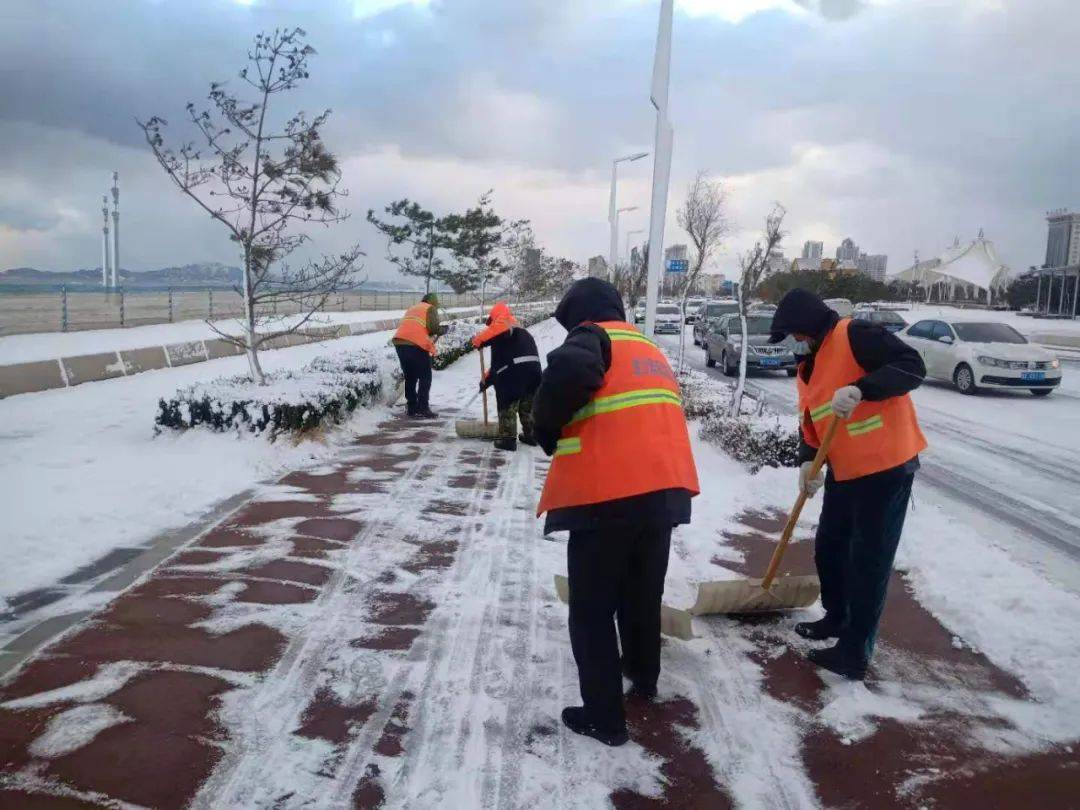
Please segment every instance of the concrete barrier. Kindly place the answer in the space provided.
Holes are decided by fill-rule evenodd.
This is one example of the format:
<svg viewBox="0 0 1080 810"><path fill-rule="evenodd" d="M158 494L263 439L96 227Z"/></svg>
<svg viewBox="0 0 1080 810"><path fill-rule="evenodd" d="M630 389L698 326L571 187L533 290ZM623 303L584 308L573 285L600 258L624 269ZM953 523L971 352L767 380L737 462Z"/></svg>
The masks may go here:
<svg viewBox="0 0 1080 810"><path fill-rule="evenodd" d="M85 382L105 380L125 375L125 368L118 352L107 352L67 358L61 358L68 387Z"/></svg>
<svg viewBox="0 0 1080 810"><path fill-rule="evenodd" d="M186 365L244 354L241 348L223 339L209 339L86 355L0 366L0 398L16 395L73 386L86 382L100 381L162 368ZM264 349L283 348L354 335L396 330L399 320L395 318L316 327L281 336L263 345ZM479 314L479 309L455 313L447 321L465 319ZM532 307L522 305L521 310L526 311Z"/></svg>
<svg viewBox="0 0 1080 810"><path fill-rule="evenodd" d="M30 393L64 387L66 383L63 374L63 368L60 360L45 360L16 364L0 367L0 398L26 393Z"/></svg>

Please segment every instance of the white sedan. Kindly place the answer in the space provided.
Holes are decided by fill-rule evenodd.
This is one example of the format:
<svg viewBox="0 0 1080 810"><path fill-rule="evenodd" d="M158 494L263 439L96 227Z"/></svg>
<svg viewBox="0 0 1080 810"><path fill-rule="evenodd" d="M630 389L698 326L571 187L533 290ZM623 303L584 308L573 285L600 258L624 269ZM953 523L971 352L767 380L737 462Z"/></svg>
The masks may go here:
<svg viewBox="0 0 1080 810"><path fill-rule="evenodd" d="M924 360L929 378L952 382L961 393L974 394L983 389L1028 389L1035 396L1046 396L1061 383L1060 362L1054 354L1039 346L1028 343L1026 338L1009 325L993 322L946 321L929 319L918 321L898 334L904 341L919 351Z"/></svg>

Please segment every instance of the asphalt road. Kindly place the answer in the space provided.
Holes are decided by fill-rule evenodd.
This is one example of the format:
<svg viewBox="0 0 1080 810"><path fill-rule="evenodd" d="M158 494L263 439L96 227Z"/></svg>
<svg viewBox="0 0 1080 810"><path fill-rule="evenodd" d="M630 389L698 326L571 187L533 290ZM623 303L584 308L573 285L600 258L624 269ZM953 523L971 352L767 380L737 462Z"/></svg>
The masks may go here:
<svg viewBox="0 0 1080 810"><path fill-rule="evenodd" d="M1038 399L1025 392L990 392L967 398L945 384L928 382L913 394L919 418L931 448L922 456L921 484L934 488L942 497L974 509L980 517L1006 530L1018 546L1035 543L1069 558L1070 563L1080 563L1080 406L1080 363L1071 360L1065 361L1062 387L1046 398ZM795 382L782 373L753 373L750 382L763 392L776 411L796 413ZM686 343L688 365L725 381L721 370L705 368L703 350L694 346L688 330ZM661 342L677 348L678 337L662 336Z"/></svg>

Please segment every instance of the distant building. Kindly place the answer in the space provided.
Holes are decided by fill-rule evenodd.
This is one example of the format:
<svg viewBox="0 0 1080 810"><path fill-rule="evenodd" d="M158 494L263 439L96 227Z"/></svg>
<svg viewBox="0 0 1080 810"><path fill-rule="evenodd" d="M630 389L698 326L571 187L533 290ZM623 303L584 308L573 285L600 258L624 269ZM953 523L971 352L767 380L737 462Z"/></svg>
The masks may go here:
<svg viewBox="0 0 1080 810"><path fill-rule="evenodd" d="M819 241L806 241L803 246L802 257L804 259L821 259L823 255L823 242Z"/></svg>
<svg viewBox="0 0 1080 810"><path fill-rule="evenodd" d="M542 250L535 248L527 248L524 253L524 264L526 272L531 276L539 275L542 254Z"/></svg>
<svg viewBox="0 0 1080 810"><path fill-rule="evenodd" d="M718 296L722 293L726 279L723 274L701 274L697 280L696 287L701 294L710 297L714 297Z"/></svg>
<svg viewBox="0 0 1080 810"><path fill-rule="evenodd" d="M858 247L851 238L845 238L836 251L836 259L838 262L849 261L856 262L859 257L860 251Z"/></svg>
<svg viewBox="0 0 1080 810"><path fill-rule="evenodd" d="M885 282L887 263L887 255L881 254L869 254L861 253L857 263L859 271L867 275L874 280L881 282Z"/></svg>
<svg viewBox="0 0 1080 810"><path fill-rule="evenodd" d="M588 273L589 277L595 278L608 279L608 264L606 259L602 256L598 255L590 258L588 262Z"/></svg>
<svg viewBox="0 0 1080 810"><path fill-rule="evenodd" d="M817 257L804 257L793 259L790 270L796 272L820 271L822 268L822 258L819 254Z"/></svg>
<svg viewBox="0 0 1080 810"><path fill-rule="evenodd" d="M1050 268L1057 268L1080 264L1080 213L1072 213L1063 210L1050 213L1047 217L1048 231L1046 257L1044 266Z"/></svg>
<svg viewBox="0 0 1080 810"><path fill-rule="evenodd" d="M783 272L788 269L788 262L781 250L774 250L769 253L767 260L765 275L772 275L776 273Z"/></svg>
<svg viewBox="0 0 1080 810"><path fill-rule="evenodd" d="M665 261L664 266L666 267L669 260L688 260L688 249L686 244L675 244L665 249L664 256Z"/></svg>

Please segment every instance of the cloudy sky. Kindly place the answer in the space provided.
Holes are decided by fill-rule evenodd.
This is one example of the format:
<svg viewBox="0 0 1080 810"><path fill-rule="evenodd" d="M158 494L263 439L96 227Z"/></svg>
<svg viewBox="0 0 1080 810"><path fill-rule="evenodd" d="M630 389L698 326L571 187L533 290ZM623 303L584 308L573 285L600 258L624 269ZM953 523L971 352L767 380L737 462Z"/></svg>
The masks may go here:
<svg viewBox="0 0 1080 810"><path fill-rule="evenodd" d="M654 116L648 98L658 0L37 0L3 0L0 17L0 268L27 265L54 270L100 265L100 200L113 169L121 171L123 266L137 270L198 261L237 262L223 231L172 188L148 152L134 119L156 114L180 124L186 101L204 101L210 80L235 79L254 33L278 26L303 26L316 49L309 82L279 110L333 108L325 140L342 157L352 221L316 235L315 247L326 252L359 240L368 252L371 276L389 277L384 245L363 221L366 210L407 195L440 212L464 208L491 187L500 212L532 220L539 239L550 251L582 260L608 251L607 198L612 157L652 146ZM829 253L849 234L867 251L889 253L891 272L903 268L916 248L925 257L983 227L1009 265L1020 269L1043 260L1046 209L1080 205L1080 17L1074 0L676 0L671 116L676 127L671 211L699 168L727 181L734 232L716 269L729 272L775 200L789 209L786 253L797 256L805 239L823 240ZM624 168L619 204L642 206L624 217L625 228L646 228L651 159ZM682 240L671 215L666 243Z"/></svg>

